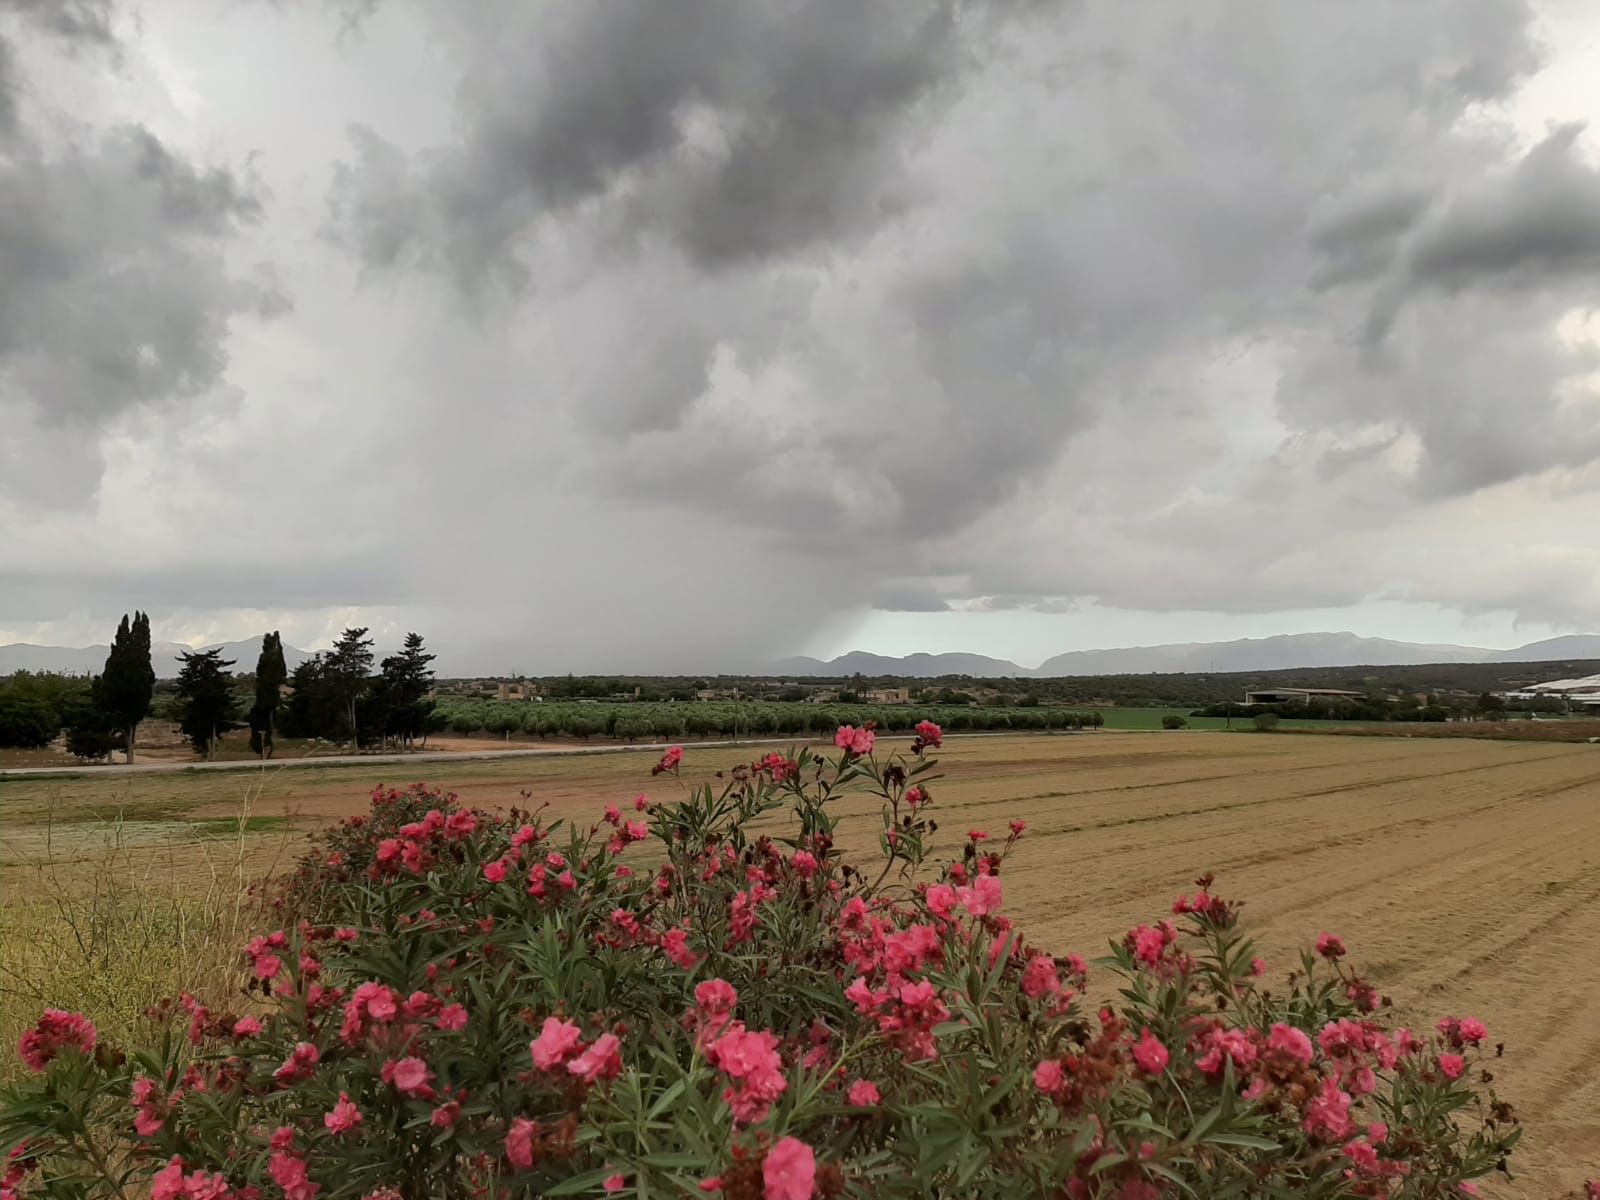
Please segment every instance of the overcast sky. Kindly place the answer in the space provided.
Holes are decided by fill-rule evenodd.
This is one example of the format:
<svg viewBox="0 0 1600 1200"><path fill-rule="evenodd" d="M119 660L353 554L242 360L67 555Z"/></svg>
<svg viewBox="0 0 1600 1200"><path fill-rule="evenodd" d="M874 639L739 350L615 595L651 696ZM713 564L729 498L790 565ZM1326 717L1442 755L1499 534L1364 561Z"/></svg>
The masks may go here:
<svg viewBox="0 0 1600 1200"><path fill-rule="evenodd" d="M294 645L321 646L345 623L423 632L457 670L717 670L802 652L975 650L1033 663L1066 649L1320 630L1499 646L1600 626L1600 147L1600 11L1582 0L1211 0L862 4L855 0L471 0L0 0L0 641L102 642L123 610L148 609L156 637L202 643L279 627Z"/></svg>

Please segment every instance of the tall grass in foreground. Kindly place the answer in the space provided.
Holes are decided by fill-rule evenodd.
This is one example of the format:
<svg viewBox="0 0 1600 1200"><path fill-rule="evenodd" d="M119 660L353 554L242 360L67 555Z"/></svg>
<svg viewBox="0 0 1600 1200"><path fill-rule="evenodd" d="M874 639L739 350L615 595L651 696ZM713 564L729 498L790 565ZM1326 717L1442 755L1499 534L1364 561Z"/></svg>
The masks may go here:
<svg viewBox="0 0 1600 1200"><path fill-rule="evenodd" d="M137 1042L151 1031L145 1008L186 989L207 1002L237 996L246 977L240 951L259 919L258 887L287 847L287 836L268 848L251 829L252 792L219 837L217 821L200 828L177 820L156 845L132 835L122 815L87 822L66 821L53 809L32 837L27 854L12 848L0 868L0 1048L9 1051L46 1006L84 1011L113 1042ZM0 1052L0 1080L21 1070L14 1054Z"/></svg>

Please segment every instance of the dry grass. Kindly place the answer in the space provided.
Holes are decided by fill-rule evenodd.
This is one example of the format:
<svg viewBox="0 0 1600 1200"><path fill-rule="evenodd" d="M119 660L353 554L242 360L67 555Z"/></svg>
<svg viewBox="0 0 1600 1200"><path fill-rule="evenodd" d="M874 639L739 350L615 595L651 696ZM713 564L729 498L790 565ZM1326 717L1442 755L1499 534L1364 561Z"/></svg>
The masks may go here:
<svg viewBox="0 0 1600 1200"><path fill-rule="evenodd" d="M297 843L280 834L275 848L265 846L247 796L229 830L218 823L173 827L154 839L146 823L112 817L91 821L58 821L51 812L24 838L9 841L0 891L0 1046L12 1046L45 1006L86 1012L108 1040L124 1044L149 1032L144 1009L187 989L205 1002L226 1003L236 998L244 981L240 948L261 924L256 886ZM0 1079L19 1069L13 1055L0 1056Z"/></svg>

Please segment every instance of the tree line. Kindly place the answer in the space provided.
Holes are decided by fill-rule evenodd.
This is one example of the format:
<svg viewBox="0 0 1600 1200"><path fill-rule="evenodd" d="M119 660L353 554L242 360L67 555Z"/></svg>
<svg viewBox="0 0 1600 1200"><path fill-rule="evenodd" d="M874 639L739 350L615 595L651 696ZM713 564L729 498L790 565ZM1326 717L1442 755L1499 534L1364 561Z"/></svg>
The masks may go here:
<svg viewBox="0 0 1600 1200"><path fill-rule="evenodd" d="M1095 729L1105 724L1101 713L1042 708L945 707L908 705L871 706L851 703L808 704L773 701L698 701L650 703L542 702L445 697L437 710L442 727L465 736L487 733L509 739L514 734L549 739L671 740L686 737L830 736L841 724L876 723L883 732L909 732L920 720L932 720L951 731L1052 730Z"/></svg>
<svg viewBox="0 0 1600 1200"><path fill-rule="evenodd" d="M169 711L197 754L210 758L223 734L248 726L251 751L266 759L273 755L277 736L409 746L441 724L429 695L433 687L432 656L419 633L408 633L401 652L383 659L376 672L368 628L347 628L330 652L316 654L289 673L279 632L265 634L253 676L237 677L218 649L181 653ZM22 672L0 682L0 748L43 747L64 734L68 752L84 760L105 759L119 749L134 763L138 728L150 717L156 693L148 615L138 612L122 617L101 672L89 679Z"/></svg>

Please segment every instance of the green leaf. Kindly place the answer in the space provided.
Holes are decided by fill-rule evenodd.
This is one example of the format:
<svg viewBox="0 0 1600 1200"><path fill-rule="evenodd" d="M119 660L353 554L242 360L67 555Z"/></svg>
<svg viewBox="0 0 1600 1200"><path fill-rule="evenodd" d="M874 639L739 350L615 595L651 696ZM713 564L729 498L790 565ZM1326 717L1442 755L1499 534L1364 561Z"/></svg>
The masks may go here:
<svg viewBox="0 0 1600 1200"><path fill-rule="evenodd" d="M1267 1138L1249 1134L1224 1132L1211 1135L1205 1140L1209 1144L1255 1149L1270 1152L1282 1149L1281 1144Z"/></svg>

